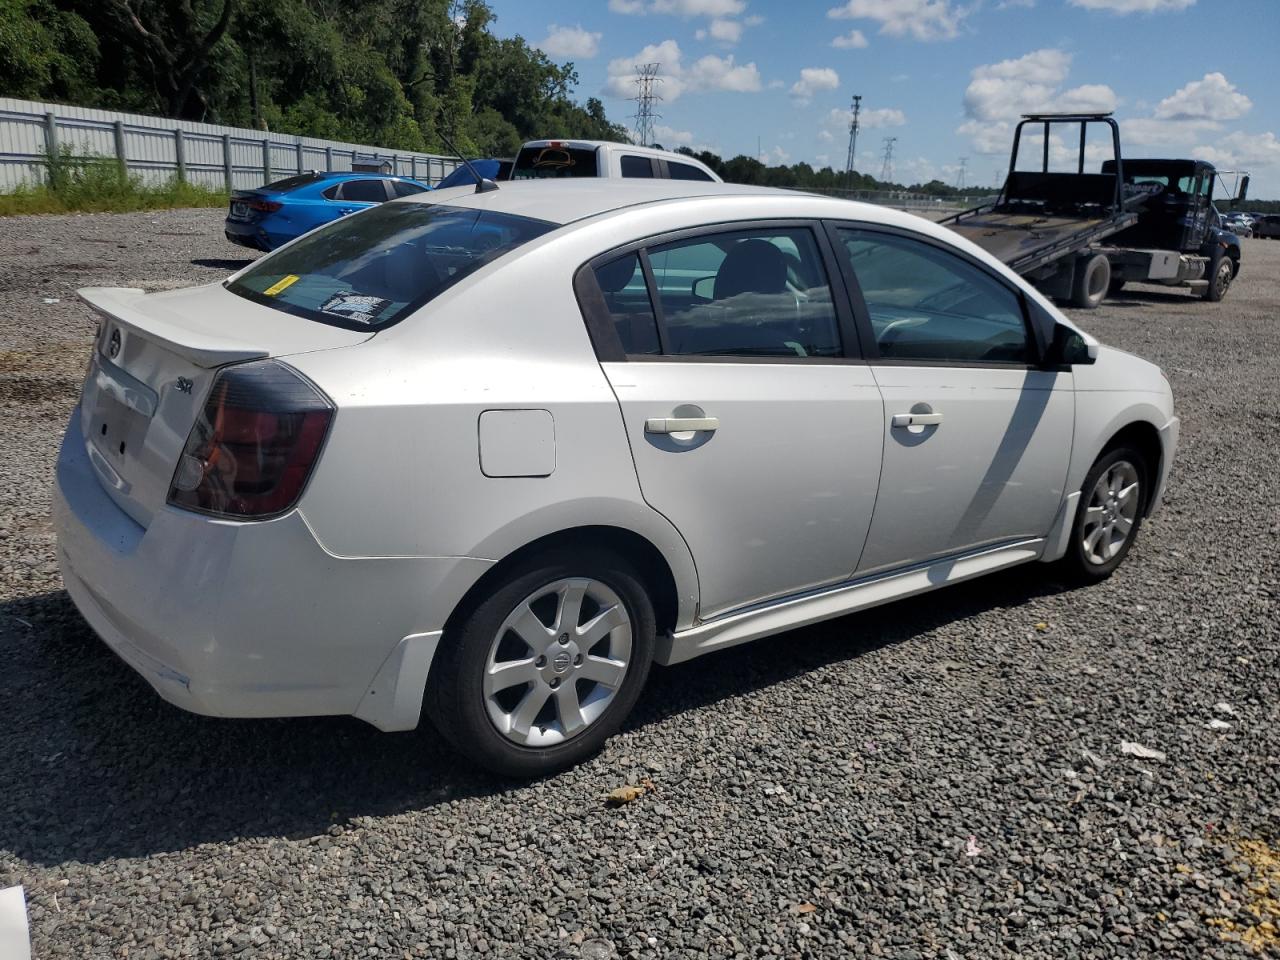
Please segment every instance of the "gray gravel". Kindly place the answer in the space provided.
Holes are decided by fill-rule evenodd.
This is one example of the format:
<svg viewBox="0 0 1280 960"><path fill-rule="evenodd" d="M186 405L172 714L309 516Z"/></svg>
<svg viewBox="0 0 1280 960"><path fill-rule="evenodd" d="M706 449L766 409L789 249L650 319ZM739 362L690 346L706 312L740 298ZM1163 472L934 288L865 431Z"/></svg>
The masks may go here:
<svg viewBox="0 0 1280 960"><path fill-rule="evenodd" d="M533 786L504 784L460 766L427 732L383 735L355 720L222 721L186 715L157 698L89 633L60 588L47 510L56 444L70 411L94 326L71 290L87 284L173 286L216 279L248 256L220 239L220 211L0 220L0 884L26 886L36 957L1239 957L1269 908L1248 886L1266 882L1267 858L1280 852L1280 631L1277 629L1277 542L1280 533L1280 242L1245 241L1245 272L1224 303L1208 306L1179 291L1126 294L1081 319L1104 340L1156 360L1169 372L1182 413L1183 443L1164 510L1111 581L1089 589L1067 589L1038 565L657 672L625 733L585 766ZM610 810L599 798L648 776L655 788L630 805ZM1123 740L1164 752L1164 761L1123 754ZM1280 860L1271 861L1272 896L1280 895Z"/></svg>

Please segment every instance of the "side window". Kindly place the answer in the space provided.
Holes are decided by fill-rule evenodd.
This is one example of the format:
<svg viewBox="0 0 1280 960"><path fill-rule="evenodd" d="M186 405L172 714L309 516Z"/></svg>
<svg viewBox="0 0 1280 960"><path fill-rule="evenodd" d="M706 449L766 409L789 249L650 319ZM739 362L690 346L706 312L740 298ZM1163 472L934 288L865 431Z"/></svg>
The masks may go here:
<svg viewBox="0 0 1280 960"><path fill-rule="evenodd" d="M668 354L681 355L765 357L834 357L842 353L830 286L813 233L805 228L774 228L705 235L650 248L649 256L660 303Z"/></svg>
<svg viewBox="0 0 1280 960"><path fill-rule="evenodd" d="M865 301L881 357L890 359L977 362L1026 362L1029 358L1028 335L1019 298L1011 290L969 262L927 243L892 234L852 229L840 229L841 247L848 259Z"/></svg>
<svg viewBox="0 0 1280 960"><path fill-rule="evenodd" d="M322 191L322 196L329 200L336 200L340 198L342 184L339 183Z"/></svg>
<svg viewBox="0 0 1280 960"><path fill-rule="evenodd" d="M656 322L639 257L634 252L595 269L595 276L626 354L658 354L660 350Z"/></svg>
<svg viewBox="0 0 1280 960"><path fill-rule="evenodd" d="M697 167L683 163L668 161L667 165L670 178L678 180L710 181L714 179Z"/></svg>
<svg viewBox="0 0 1280 960"><path fill-rule="evenodd" d="M649 157L641 156L625 155L620 158L622 178L653 178L652 163Z"/></svg>
<svg viewBox="0 0 1280 960"><path fill-rule="evenodd" d="M345 181L342 185L341 198L346 201L361 202L372 202L376 203L386 201L387 197L383 181L375 179Z"/></svg>
<svg viewBox="0 0 1280 960"><path fill-rule="evenodd" d="M392 181L392 186L396 197L404 197L418 194L427 191L424 187L416 184L404 181Z"/></svg>

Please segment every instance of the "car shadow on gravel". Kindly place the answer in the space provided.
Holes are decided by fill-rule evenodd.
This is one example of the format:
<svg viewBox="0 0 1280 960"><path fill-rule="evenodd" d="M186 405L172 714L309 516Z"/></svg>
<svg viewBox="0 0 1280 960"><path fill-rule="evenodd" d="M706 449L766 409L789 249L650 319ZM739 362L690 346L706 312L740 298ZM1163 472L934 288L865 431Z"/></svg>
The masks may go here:
<svg viewBox="0 0 1280 960"><path fill-rule="evenodd" d="M475 771L445 748L430 729L387 735L353 718L234 720L200 717L166 704L94 636L62 590L0 604L0 701L6 708L0 750L0 847L26 861L47 865L143 856L237 838L320 838L356 817L394 815L464 798L521 791L525 787ZM633 731L687 711L738 697L972 615L1063 590L1039 569L1007 571L932 594L926 602L907 600L655 672L626 728Z"/></svg>

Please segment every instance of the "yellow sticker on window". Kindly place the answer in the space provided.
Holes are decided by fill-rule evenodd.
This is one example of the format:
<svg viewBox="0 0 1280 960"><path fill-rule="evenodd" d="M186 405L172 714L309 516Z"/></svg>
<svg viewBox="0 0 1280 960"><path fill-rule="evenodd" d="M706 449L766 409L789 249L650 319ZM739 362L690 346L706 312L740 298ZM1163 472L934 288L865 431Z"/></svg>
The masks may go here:
<svg viewBox="0 0 1280 960"><path fill-rule="evenodd" d="M300 279L298 275L287 275L264 291L264 295L275 296Z"/></svg>

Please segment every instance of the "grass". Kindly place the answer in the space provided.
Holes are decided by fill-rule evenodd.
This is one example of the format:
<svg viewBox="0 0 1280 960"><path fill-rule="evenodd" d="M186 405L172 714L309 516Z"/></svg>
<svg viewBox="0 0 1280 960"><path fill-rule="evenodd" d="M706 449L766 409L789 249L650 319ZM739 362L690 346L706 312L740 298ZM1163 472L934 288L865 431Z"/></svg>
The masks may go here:
<svg viewBox="0 0 1280 960"><path fill-rule="evenodd" d="M139 177L127 174L114 159L99 157L75 157L65 150L56 156L46 156L47 182L36 185L23 185L12 193L0 195L0 216L86 212L125 212L183 207L216 207L227 204L227 192L180 181L175 177L162 184L155 185L144 183Z"/></svg>

